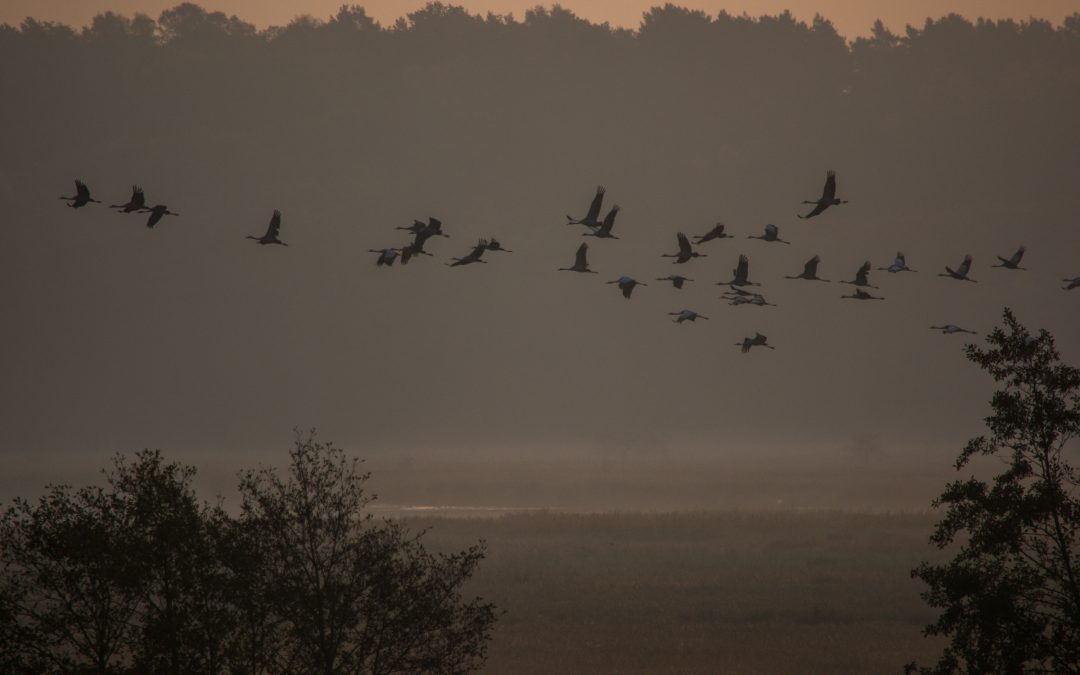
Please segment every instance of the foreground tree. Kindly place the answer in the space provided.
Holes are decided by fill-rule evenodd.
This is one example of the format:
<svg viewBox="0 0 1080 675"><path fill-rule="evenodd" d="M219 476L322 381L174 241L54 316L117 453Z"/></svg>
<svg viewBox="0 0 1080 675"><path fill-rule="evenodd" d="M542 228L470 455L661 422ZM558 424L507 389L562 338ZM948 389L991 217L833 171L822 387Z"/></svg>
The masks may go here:
<svg viewBox="0 0 1080 675"><path fill-rule="evenodd" d="M259 608L268 624L251 633L278 643L263 653L274 654L274 662L266 664L271 672L297 672L322 674L463 673L477 669L486 659L486 645L495 620L495 607L478 599L465 600L460 591L484 556L482 543L452 555L428 554L416 536L395 522L375 522L365 507L375 498L362 487L370 475L359 470L359 462L332 445L319 443L311 435L297 438L287 478L268 468L246 473L241 479L242 511L239 526L264 550L257 566L247 568L248 583L272 590L271 613Z"/></svg>
<svg viewBox="0 0 1080 675"><path fill-rule="evenodd" d="M37 502L18 500L0 515L0 674L73 673L159 675L280 674L325 675L413 673L466 673L482 665L496 612L480 599L464 600L460 592L484 554L480 544L453 555L432 555L398 522L375 522L365 508L373 498L362 487L368 477L341 450L299 436L286 479L270 469L246 472L241 479L242 509L239 519L198 499L193 488L194 468L164 461L159 452L143 451L130 460L118 456L103 485L83 488L53 487Z"/></svg>
<svg viewBox="0 0 1080 675"><path fill-rule="evenodd" d="M194 468L164 461L158 452L143 451L132 462L118 456L103 485L74 490L65 486L55 486L36 503L17 499L0 519L0 635L7 615L7 630L16 634L14 653L22 664L38 663L48 672L217 673L222 667L220 635L227 635L229 626L220 622L207 626L217 615L205 607L220 596L211 583L216 565L207 547L210 510L197 501L191 484Z"/></svg>
<svg viewBox="0 0 1080 675"><path fill-rule="evenodd" d="M8 576L0 568L0 673L27 675L44 671L40 664L34 665L28 645L34 641L35 637L18 622L17 610L19 599L17 593L11 586Z"/></svg>
<svg viewBox="0 0 1080 675"><path fill-rule="evenodd" d="M193 467L165 461L158 451L142 451L131 462L118 455L108 479L109 490L120 507L128 527L126 554L139 588L138 638L132 649L135 672L151 675L217 674L225 671L225 647L236 622L216 545L220 539L218 531L227 519L222 512L201 502L195 494L193 480L196 472Z"/></svg>
<svg viewBox="0 0 1080 675"><path fill-rule="evenodd" d="M47 664L49 672L117 673L131 661L127 648L136 638L134 619L139 609L140 591L134 562L127 553L130 528L114 496L100 487L89 487L74 491L65 486L57 486L35 504L17 499L0 520L0 560L16 630L28 638L17 645L20 660Z"/></svg>
<svg viewBox="0 0 1080 675"><path fill-rule="evenodd" d="M949 643L934 667L907 666L908 673L1080 673L1080 473L1065 458L1080 430L1080 370L1061 363L1051 335L1044 330L1033 336L1006 309L1003 326L989 334L986 349L969 344L966 355L1002 385L992 398L992 413L986 420L990 435L971 439L955 463L959 471L981 455L1001 461L1004 469L987 482L974 476L951 483L933 505L947 509L930 540L941 549L958 546L955 557L942 564L921 563L911 574L929 584L922 597L943 613L924 630L927 635L948 637Z"/></svg>

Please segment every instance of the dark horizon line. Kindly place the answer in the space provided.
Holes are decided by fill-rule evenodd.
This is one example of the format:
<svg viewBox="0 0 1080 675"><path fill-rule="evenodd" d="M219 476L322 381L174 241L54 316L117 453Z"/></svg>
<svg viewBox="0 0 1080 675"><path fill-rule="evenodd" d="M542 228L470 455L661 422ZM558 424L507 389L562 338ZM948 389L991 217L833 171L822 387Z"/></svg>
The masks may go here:
<svg viewBox="0 0 1080 675"><path fill-rule="evenodd" d="M1066 15L1056 22L1048 18L1036 17L995 19L983 16L970 17L954 11L941 14L937 17L928 16L918 25L907 23L900 32L895 32L879 18L872 24L870 33L850 38L840 33L832 19L816 11L812 20L798 19L789 8L779 13L752 15L745 11L735 14L723 9L715 13L685 7L674 2L659 2L643 12L641 20L636 28L613 25L609 21L597 22L581 16L556 2L549 4L538 3L519 18L512 12L500 14L494 12L474 13L467 8L451 1L431 0L418 10L401 14L396 20L385 25L369 14L362 3L342 4L337 13L322 19L308 13L297 13L286 25L271 24L261 27L236 15L209 8L198 2L185 0L163 10L156 18L139 10L129 14L107 9L95 13L89 22L77 27L62 21L40 20L28 15L17 25L0 21L0 29L20 30L24 24L31 21L39 24L66 28L77 34L87 32L97 18L110 15L129 20L144 16L159 25L164 13L186 6L194 6L209 16L217 15L246 24L254 29L257 36L272 37L272 32L282 30L307 20L323 25L342 15L343 10L358 10L371 21L371 28L381 33L391 33L412 28L410 21L412 17L433 7L442 7L451 11L459 11L468 17L486 24L495 19L501 19L504 25L523 25L530 14L541 8L549 17L557 10L593 28L606 29L612 34L626 33L638 38L645 28L646 18L655 12L674 11L702 17L712 26L725 18L734 22L759 23L763 20L776 20L789 19L795 25L814 30L819 20L848 44L872 35L879 26L902 41L908 29L924 30L929 26L957 19L973 27L989 24L994 26L1011 25L1021 28L1037 24L1047 24L1054 30L1065 28L1068 20L1074 17L1080 24L1080 8Z"/></svg>

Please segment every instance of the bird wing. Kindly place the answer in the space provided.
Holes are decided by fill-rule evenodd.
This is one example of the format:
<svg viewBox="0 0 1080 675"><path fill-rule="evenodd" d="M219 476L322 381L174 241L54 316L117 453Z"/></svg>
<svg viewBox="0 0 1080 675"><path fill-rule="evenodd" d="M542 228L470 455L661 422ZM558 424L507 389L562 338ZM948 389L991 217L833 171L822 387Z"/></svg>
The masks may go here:
<svg viewBox="0 0 1080 675"><path fill-rule="evenodd" d="M151 228L155 227L153 226L160 221L164 214L163 210L162 210L156 208L152 210L147 222L147 227Z"/></svg>
<svg viewBox="0 0 1080 675"><path fill-rule="evenodd" d="M868 275L871 269L871 263L867 260L859 269L856 274L856 281L861 284L865 284L868 283Z"/></svg>
<svg viewBox="0 0 1080 675"><path fill-rule="evenodd" d="M823 202L817 204L811 212L803 216L799 217L803 219L808 219L819 215L828 208L829 204Z"/></svg>
<svg viewBox="0 0 1080 675"><path fill-rule="evenodd" d="M601 210L605 189L603 186L598 186L596 193L592 201L587 215L585 220L595 222L599 219L599 215Z"/></svg>
<svg viewBox="0 0 1080 675"><path fill-rule="evenodd" d="M689 256L692 251L690 243L687 237L684 233L680 232L677 235L680 256Z"/></svg>
<svg viewBox="0 0 1080 675"><path fill-rule="evenodd" d="M824 187L822 199L823 201L830 202L835 199L836 191L836 172L830 169L827 173L827 178Z"/></svg>
<svg viewBox="0 0 1080 675"><path fill-rule="evenodd" d="M740 255L737 267L735 273L735 280L744 283L748 280L748 271L749 259L744 255Z"/></svg>
<svg viewBox="0 0 1080 675"><path fill-rule="evenodd" d="M133 186L133 192L131 202L132 207L137 208L144 207L146 202L143 190L137 186Z"/></svg>
<svg viewBox="0 0 1080 675"><path fill-rule="evenodd" d="M804 264L804 275L806 276L813 277L817 275L817 268L820 261L820 257L816 255Z"/></svg>
<svg viewBox="0 0 1080 675"><path fill-rule="evenodd" d="M765 224L765 231L766 237L771 238L776 238L778 235L778 227L774 224Z"/></svg>
<svg viewBox="0 0 1080 675"><path fill-rule="evenodd" d="M80 180L75 180L76 190L77 196L80 198L89 198L90 193L88 186Z"/></svg>
<svg viewBox="0 0 1080 675"><path fill-rule="evenodd" d="M431 235L432 234L422 231L416 231L414 234L414 238L412 246L416 252L422 250L424 244Z"/></svg>
<svg viewBox="0 0 1080 675"><path fill-rule="evenodd" d="M1014 254L1010 260L1011 264L1016 265L1020 263L1026 250L1025 246L1021 246Z"/></svg>
<svg viewBox="0 0 1080 675"><path fill-rule="evenodd" d="M587 243L582 243L577 250L575 257L575 266L583 269L587 267L587 253L588 247Z"/></svg>
<svg viewBox="0 0 1080 675"><path fill-rule="evenodd" d="M281 212L275 209L268 225L268 228L265 236L269 239L277 239L280 230L281 220Z"/></svg>
<svg viewBox="0 0 1080 675"><path fill-rule="evenodd" d="M621 206L615 205L607 214L600 229L605 233L610 233L613 227L617 213L619 212Z"/></svg>
<svg viewBox="0 0 1080 675"><path fill-rule="evenodd" d="M956 273L961 276L966 276L970 269L972 261L972 257L970 255L966 255L961 265L957 268Z"/></svg>

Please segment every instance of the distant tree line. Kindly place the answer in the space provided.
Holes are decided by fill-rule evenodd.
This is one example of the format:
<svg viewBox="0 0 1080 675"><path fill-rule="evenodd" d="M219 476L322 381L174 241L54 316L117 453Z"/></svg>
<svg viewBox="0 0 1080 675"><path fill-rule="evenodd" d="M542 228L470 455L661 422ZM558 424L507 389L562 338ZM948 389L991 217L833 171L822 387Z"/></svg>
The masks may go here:
<svg viewBox="0 0 1080 675"><path fill-rule="evenodd" d="M616 44L679 47L686 53L710 44L715 48L734 51L763 41L773 44L788 41L793 46L844 49L845 42L828 19L818 14L809 24L795 19L788 10L776 16L733 15L724 10L715 16L669 3L655 6L645 13L637 30L595 24L556 4L528 9L520 20L508 14L474 15L461 6L435 1L398 19L392 26L383 26L369 16L361 4L343 4L335 15L325 20L302 14L285 26L272 26L262 30L236 16L205 9L195 3L182 3L161 13L157 20L139 12L130 17L107 11L96 15L88 26L76 29L61 23L26 18L19 27L0 23L5 45L22 38L27 44L47 40L103 46L251 48L273 45L293 47L300 44L324 48L382 41L425 39L446 45L466 39L475 46L470 56L479 56L485 49L511 47L524 37L564 39L564 43L551 42L553 47L572 48L575 41L583 51L600 52ZM940 58L942 42L951 41L954 54L976 48L1011 47L999 60L1021 53L1050 60L1076 57L1075 41L1080 33L1080 13L1073 13L1056 26L1047 19L969 20L953 13L937 20L927 18L924 27L908 26L903 36L892 33L879 20L873 25L870 37L859 37L850 43L850 51L856 55L874 49L902 49ZM1069 42L1074 42L1070 55L1062 51Z"/></svg>
<svg viewBox="0 0 1080 675"><path fill-rule="evenodd" d="M707 174L723 181L734 169L763 176L789 164L794 152L835 166L876 163L873 202L891 194L890 214L907 207L894 186L909 181L902 193L919 192L922 207L983 202L989 190L1027 193L1027 208L1053 208L1066 199L1066 175L1080 141L1080 13L1061 22L968 20L953 14L895 34L877 22L870 35L847 42L825 17L802 23L787 12L776 16L711 15L669 4L649 10L637 31L589 22L558 6L530 10L522 17L472 15L460 7L435 2L382 27L359 6L345 6L326 20L301 15L286 26L258 29L241 19L185 2L155 18L102 13L83 29L31 19L0 29L0 124L20 131L7 154L13 174L90 157L108 158L111 168L129 166L131 157L166 156L177 166L206 166L209 155L241 181L255 181L286 157L294 172L285 175L297 191L327 197L343 187L399 174L421 181L431 158L468 162L478 184L505 175L499 162L530 173L533 182L594 150L596 162L640 173L662 165L673 182ZM328 176L326 166L349 166L349 176ZM916 165L924 170L924 180L908 179ZM959 170L971 174L969 181L950 181Z"/></svg>
<svg viewBox="0 0 1080 675"><path fill-rule="evenodd" d="M969 20L954 13L896 35L877 20L868 36L847 42L828 19L819 15L810 23L797 20L788 11L775 16L736 16L724 11L715 16L669 3L646 12L637 31L592 23L557 5L530 9L520 21L509 15L474 15L457 5L434 2L383 27L359 5L343 5L335 15L325 20L302 14L287 25L258 30L240 18L185 2L163 12L156 20L146 15L124 16L110 11L96 15L89 25L77 30L64 24L27 18L18 27L0 23L0 49L35 56L38 63L58 63L75 54L120 65L118 59L157 52L208 61L224 56L255 58L286 54L316 56L331 54L337 60L353 56L396 56L377 65L384 70L427 62L433 57L446 64L489 61L492 55L536 59L547 68L568 62L587 67L579 58L624 60L635 55L661 65L681 61L712 70L785 70L795 83L801 74L818 73L807 85L831 80L857 93L866 84L906 69L931 74L930 64L950 66L931 79L955 85L964 73L982 72L1015 77L1035 71L1060 75L1056 67L1080 62L1080 12L1065 17L1058 27L1046 20ZM72 86L84 69L69 60ZM642 65L632 59L627 68ZM159 64L139 64L140 69Z"/></svg>
<svg viewBox="0 0 1080 675"><path fill-rule="evenodd" d="M467 673L482 665L496 612L492 604L462 597L462 588L485 554L481 544L453 554L430 554L416 535L395 522L376 522L364 508L373 499L362 486L369 476L339 449L309 437L298 437L286 477L267 467L243 473L240 480L241 503L237 515L199 501L192 488L194 468L165 461L159 452L143 451L131 459L118 456L103 485L78 488L55 486L36 502L17 500L0 517L0 673L219 674Z"/></svg>

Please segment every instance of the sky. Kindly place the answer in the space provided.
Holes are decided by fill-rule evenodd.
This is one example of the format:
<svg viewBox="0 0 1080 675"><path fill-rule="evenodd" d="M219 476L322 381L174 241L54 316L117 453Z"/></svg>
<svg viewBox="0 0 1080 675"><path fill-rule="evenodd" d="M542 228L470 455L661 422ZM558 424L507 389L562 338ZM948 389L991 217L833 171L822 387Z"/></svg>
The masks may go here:
<svg viewBox="0 0 1080 675"><path fill-rule="evenodd" d="M906 2L854 0L741 0L734 2L707 0L686 0L677 4L715 14L722 10L735 14L775 14L789 8L797 17L809 21L817 12L832 20L842 34L851 37L866 34L878 17L894 31L902 31L906 24L921 25L927 17L939 17L953 12L970 17L1025 19L1032 16L1047 19L1058 25L1064 17L1080 10L1080 0L910 0ZM155 17L164 9L179 4L178 0L4 0L0 5L0 22L16 24L27 16L79 26L86 24L96 13L109 10L127 14L143 12ZM261 27L284 24L297 15L308 14L322 19L334 13L344 0L207 0L201 3L204 7L236 15ZM561 4L588 20L634 28L639 25L641 16L649 7L663 3L659 0L565 0ZM426 0L368 0L359 4L384 25L392 23L395 19L426 4ZM527 9L540 3L533 0L458 0L454 3L477 13L494 12L522 17Z"/></svg>

